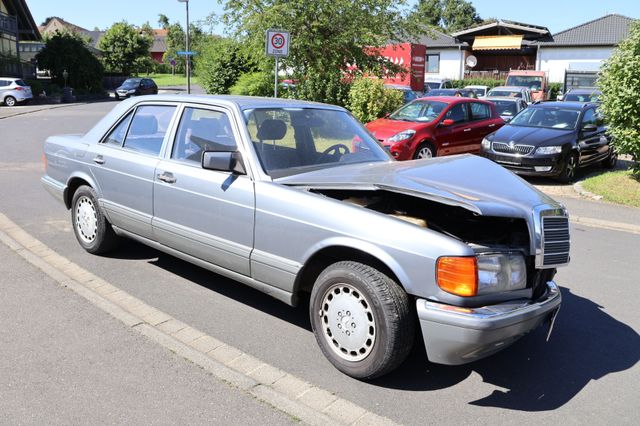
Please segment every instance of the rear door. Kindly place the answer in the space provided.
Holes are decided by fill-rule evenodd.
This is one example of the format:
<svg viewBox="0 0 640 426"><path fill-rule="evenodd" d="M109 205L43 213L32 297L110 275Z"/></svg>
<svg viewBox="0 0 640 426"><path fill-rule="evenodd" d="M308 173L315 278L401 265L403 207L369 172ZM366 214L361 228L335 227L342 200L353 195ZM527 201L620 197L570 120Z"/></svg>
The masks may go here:
<svg viewBox="0 0 640 426"><path fill-rule="evenodd" d="M153 211L153 191L154 173L177 106L170 104L157 105L143 104L132 110L119 121L95 148L91 162L91 171L100 189L102 196L100 201L111 223L116 226L146 238L152 238L151 222Z"/></svg>
<svg viewBox="0 0 640 426"><path fill-rule="evenodd" d="M491 106L481 102L469 102L470 118L469 126L471 129L466 152L476 153L480 152L481 143L483 138L490 133L498 129L502 120L498 117L493 118Z"/></svg>
<svg viewBox="0 0 640 426"><path fill-rule="evenodd" d="M608 141L605 135L605 128L595 108L590 108L585 110L581 118L581 122L578 129L578 142L580 149L580 164L588 164L605 158L609 153ZM587 132L581 129L586 125L596 125L596 130Z"/></svg>

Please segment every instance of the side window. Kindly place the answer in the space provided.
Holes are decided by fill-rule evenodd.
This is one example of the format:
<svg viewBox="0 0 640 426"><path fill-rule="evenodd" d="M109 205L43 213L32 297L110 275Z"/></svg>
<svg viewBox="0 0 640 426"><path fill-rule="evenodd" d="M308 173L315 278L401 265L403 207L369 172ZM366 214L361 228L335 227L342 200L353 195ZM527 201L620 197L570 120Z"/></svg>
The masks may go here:
<svg viewBox="0 0 640 426"><path fill-rule="evenodd" d="M188 107L184 110L176 136L172 152L171 158L176 160L192 162L199 164L201 163L202 153L205 151L233 151L237 150L237 144L232 132L230 120L224 112Z"/></svg>
<svg viewBox="0 0 640 426"><path fill-rule="evenodd" d="M597 118L596 113L594 109L588 109L585 113L583 119L582 125L591 124L597 125Z"/></svg>
<svg viewBox="0 0 640 426"><path fill-rule="evenodd" d="M456 124L461 123L468 121L467 112L467 108L466 103L459 103L452 107L446 114L444 118L447 119L452 119Z"/></svg>
<svg viewBox="0 0 640 426"><path fill-rule="evenodd" d="M470 103L472 120L483 120L491 118L491 111L488 105L477 102Z"/></svg>
<svg viewBox="0 0 640 426"><path fill-rule="evenodd" d="M10 84L5 80L0 80L0 87L8 86Z"/></svg>
<svg viewBox="0 0 640 426"><path fill-rule="evenodd" d="M444 84L444 88L453 88L453 85L451 81L445 81Z"/></svg>
<svg viewBox="0 0 640 426"><path fill-rule="evenodd" d="M113 145L121 146L124 140L130 122L134 112L130 112L108 135L102 142Z"/></svg>
<svg viewBox="0 0 640 426"><path fill-rule="evenodd" d="M165 135L172 117L175 110L175 106L166 106L144 105L137 108L133 117L129 131L126 136L124 143L124 147L131 150L147 154L159 155Z"/></svg>

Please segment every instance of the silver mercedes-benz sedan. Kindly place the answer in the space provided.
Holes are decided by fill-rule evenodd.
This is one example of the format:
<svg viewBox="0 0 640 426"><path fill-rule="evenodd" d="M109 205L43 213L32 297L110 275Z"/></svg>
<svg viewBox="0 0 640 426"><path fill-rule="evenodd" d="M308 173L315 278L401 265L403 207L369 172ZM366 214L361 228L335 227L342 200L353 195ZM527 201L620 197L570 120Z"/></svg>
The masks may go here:
<svg viewBox="0 0 640 426"><path fill-rule="evenodd" d="M464 364L497 352L546 321L550 331L562 298L553 278L557 267L569 263L569 219L565 208L504 168L472 154L396 163L358 121L344 108L316 103L251 97L161 95L137 97L120 104L85 135L50 136L45 143L46 174L42 179L44 186L70 210L73 228L79 244L90 253L99 254L115 248L119 238L128 237L260 290L292 306L308 298L311 324L321 351L336 368L355 378L370 379L388 373L402 363L413 346L416 326L420 329L429 361L444 364Z"/></svg>

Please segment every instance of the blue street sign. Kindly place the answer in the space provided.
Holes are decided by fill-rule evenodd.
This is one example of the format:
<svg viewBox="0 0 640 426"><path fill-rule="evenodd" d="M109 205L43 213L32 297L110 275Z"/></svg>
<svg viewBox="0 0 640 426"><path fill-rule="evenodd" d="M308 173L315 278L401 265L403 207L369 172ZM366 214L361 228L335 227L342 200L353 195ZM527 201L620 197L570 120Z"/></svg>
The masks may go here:
<svg viewBox="0 0 640 426"><path fill-rule="evenodd" d="M193 51L180 51L176 52L178 55L187 56L193 56L198 54L197 52Z"/></svg>

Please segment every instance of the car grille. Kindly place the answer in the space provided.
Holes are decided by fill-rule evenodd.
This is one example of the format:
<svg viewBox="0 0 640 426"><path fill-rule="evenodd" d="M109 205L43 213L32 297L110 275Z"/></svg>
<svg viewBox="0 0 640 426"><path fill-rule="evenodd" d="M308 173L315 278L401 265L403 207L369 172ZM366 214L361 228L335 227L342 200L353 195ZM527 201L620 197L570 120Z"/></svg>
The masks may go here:
<svg viewBox="0 0 640 426"><path fill-rule="evenodd" d="M543 255L543 264L545 267L565 264L569 262L570 241L569 230L569 222L567 217L542 217Z"/></svg>
<svg viewBox="0 0 640 426"><path fill-rule="evenodd" d="M493 150L496 152L508 154L513 154L526 155L532 152L534 148L534 146L516 144L514 145L509 144L500 142L493 142Z"/></svg>

